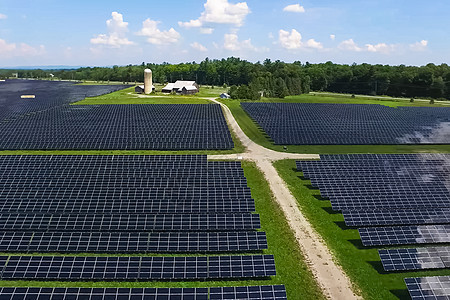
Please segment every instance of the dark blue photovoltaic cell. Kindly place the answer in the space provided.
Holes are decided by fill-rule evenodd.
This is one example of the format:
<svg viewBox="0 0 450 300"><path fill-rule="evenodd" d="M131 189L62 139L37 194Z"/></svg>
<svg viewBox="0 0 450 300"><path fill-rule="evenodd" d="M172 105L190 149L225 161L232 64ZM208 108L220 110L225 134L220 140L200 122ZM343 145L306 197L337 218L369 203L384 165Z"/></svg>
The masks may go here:
<svg viewBox="0 0 450 300"><path fill-rule="evenodd" d="M441 133L450 120L450 108L442 107L403 107L393 108L381 105L353 104L279 103L262 103L242 102L241 106L263 129L277 145L338 145L345 144L350 145L369 144L450 144L450 138L446 135Z"/></svg>

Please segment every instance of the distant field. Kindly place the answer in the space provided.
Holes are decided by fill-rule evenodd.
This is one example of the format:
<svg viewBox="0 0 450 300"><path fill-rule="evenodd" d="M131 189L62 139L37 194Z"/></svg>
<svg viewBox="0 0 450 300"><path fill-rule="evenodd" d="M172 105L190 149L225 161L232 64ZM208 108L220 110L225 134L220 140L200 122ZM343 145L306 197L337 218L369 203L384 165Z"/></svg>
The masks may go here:
<svg viewBox="0 0 450 300"><path fill-rule="evenodd" d="M282 145L274 145L268 136L248 115L240 106L241 100L219 100L228 106L242 129L253 141L267 148L279 151L285 151L293 153L312 153L331 154L354 153L407 153L430 152L441 152L450 153L450 145L288 145L286 150ZM418 102L410 103L408 99L402 100L396 100L388 98L382 98L381 100L369 99L362 97L351 98L350 96L331 95L309 95L291 96L284 99L270 99L264 98L259 101L251 101L255 102L298 103L332 103L375 104L384 105L392 107L405 106L421 106L444 107L443 105L437 104L431 105L428 103Z"/></svg>
<svg viewBox="0 0 450 300"><path fill-rule="evenodd" d="M292 160L276 161L275 166L278 172L287 184L291 192L295 196L302 211L313 226L322 237L340 264L353 282L360 288L364 299L377 299L381 300L390 299L410 299L408 292L404 283L403 279L407 277L418 277L450 275L450 269L442 270L407 272L385 272L381 264L377 250L383 247L371 248L362 246L358 230L346 227L344 221L342 214L336 213L331 210L331 205L330 201L321 199L319 190L311 188L309 180L302 179L302 173L297 171L295 161ZM409 249L415 246L409 245Z"/></svg>
<svg viewBox="0 0 450 300"><path fill-rule="evenodd" d="M210 104L211 102L207 100L202 99L198 99L194 97L170 96L159 95L161 96L156 98L154 97L139 97L139 95L134 93L134 86L129 88L113 93L97 97L87 98L74 104L77 105L95 105L122 104Z"/></svg>

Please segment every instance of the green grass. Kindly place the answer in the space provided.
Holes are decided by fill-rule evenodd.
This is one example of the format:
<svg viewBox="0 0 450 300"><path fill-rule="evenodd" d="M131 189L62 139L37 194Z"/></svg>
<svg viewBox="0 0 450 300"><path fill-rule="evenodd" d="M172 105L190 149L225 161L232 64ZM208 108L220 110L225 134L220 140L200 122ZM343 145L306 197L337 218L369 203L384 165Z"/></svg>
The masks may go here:
<svg viewBox="0 0 450 300"><path fill-rule="evenodd" d="M81 101L74 103L74 105L99 105L122 104L211 104L211 102L207 100L203 99L198 99L193 97L173 96L165 96L161 94L156 94L157 98L153 97L146 98L144 97L140 98L139 95L134 93L134 86L126 89L118 91L113 93L100 96L87 98Z"/></svg>
<svg viewBox="0 0 450 300"><path fill-rule="evenodd" d="M228 92L228 88L218 87L214 86L216 87L211 88L211 86L200 86L200 91L194 96L201 97L213 97L217 98L220 97L221 94L225 92Z"/></svg>
<svg viewBox="0 0 450 300"><path fill-rule="evenodd" d="M250 162L242 162L243 168L256 205L256 209L261 218L262 230L266 232L269 246L268 250L262 251L266 254L274 254L277 268L277 276L264 280L222 281L215 281L159 282L155 281L147 282L63 282L55 281L51 282L47 281L0 281L0 286L17 287L29 286L30 287L201 287L224 286L265 285L270 285L285 284L287 289L289 299L324 299L303 259L292 232L291 232L282 212L272 197L268 185L263 176L254 163ZM88 254L77 254L85 256Z"/></svg>
<svg viewBox="0 0 450 300"><path fill-rule="evenodd" d="M326 200L320 200L320 192L316 189L309 188L310 181L302 179L302 173L296 170L295 160L276 161L275 166L281 176L285 181L293 194L296 198L302 211L313 226L322 237L336 258L338 263L341 265L352 281L361 291L364 299L409 299L408 293L404 284L403 279L407 277L416 277L446 275L450 275L450 270L410 272L396 272L384 273L377 250L378 248L363 247L357 230L345 227L343 215L332 212L330 202Z"/></svg>
<svg viewBox="0 0 450 300"><path fill-rule="evenodd" d="M450 145L287 145L287 152L294 153L307 153L332 154L355 153L417 153L424 152L429 153L433 152L450 153ZM228 106L239 125L249 138L260 145L273 150L280 151L285 151L283 145L274 145L268 136L256 122L240 107L241 100L219 100ZM396 101L380 100L381 101L363 98L356 98L356 99L340 97L321 96L301 95L302 96L289 97L285 100L279 99L264 99L256 102L275 102L298 103L343 103L376 104L389 105L394 107L402 105L409 106L423 106L423 104L413 103L412 104L407 101L400 100Z"/></svg>
<svg viewBox="0 0 450 300"><path fill-rule="evenodd" d="M357 96L354 98L348 95L334 94L319 94L311 93L295 96L289 96L284 99L263 99L262 102L276 102L299 103L325 103L348 104L377 104L391 107L406 106L422 106L420 107L428 106L445 106L438 103L432 105L428 101L424 101L416 100L411 104L410 99L402 99L389 97L385 96L375 97L369 97ZM450 101L447 103L450 104Z"/></svg>

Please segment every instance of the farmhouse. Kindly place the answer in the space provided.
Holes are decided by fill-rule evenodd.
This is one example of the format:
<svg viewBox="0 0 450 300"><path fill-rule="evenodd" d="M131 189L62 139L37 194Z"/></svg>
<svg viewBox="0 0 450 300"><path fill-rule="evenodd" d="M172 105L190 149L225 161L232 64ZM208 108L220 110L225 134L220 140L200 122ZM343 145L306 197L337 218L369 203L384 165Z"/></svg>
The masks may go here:
<svg viewBox="0 0 450 300"><path fill-rule="evenodd" d="M163 93L176 93L184 95L193 94L195 94L199 92L199 88L198 84L194 81L177 81L174 83L170 83L165 87L162 90Z"/></svg>

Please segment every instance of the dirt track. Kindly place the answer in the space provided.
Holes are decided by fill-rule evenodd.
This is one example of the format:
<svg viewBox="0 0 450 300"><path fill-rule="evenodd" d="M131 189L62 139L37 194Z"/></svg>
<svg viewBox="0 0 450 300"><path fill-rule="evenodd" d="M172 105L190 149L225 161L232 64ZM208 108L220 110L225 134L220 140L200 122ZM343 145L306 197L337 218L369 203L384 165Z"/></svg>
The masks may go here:
<svg viewBox="0 0 450 300"><path fill-rule="evenodd" d="M204 98L221 105L224 111L227 121L234 132L246 149L245 153L226 155L210 155L207 159L241 159L254 161L259 169L262 171L276 200L284 213L287 220L296 237L298 243L304 256L306 261L310 268L325 296L330 299L361 299L353 291L351 282L341 268L335 262L333 256L320 236L314 229L302 213L295 198L291 193L286 184L273 166L273 161L284 159L319 159L319 155L311 154L296 154L277 152L263 147L255 143L247 137L237 123L228 107L215 100L214 98Z"/></svg>

